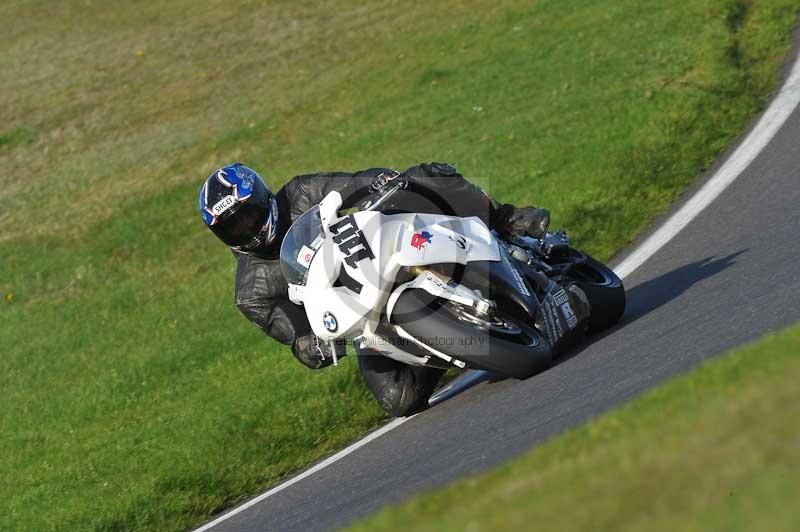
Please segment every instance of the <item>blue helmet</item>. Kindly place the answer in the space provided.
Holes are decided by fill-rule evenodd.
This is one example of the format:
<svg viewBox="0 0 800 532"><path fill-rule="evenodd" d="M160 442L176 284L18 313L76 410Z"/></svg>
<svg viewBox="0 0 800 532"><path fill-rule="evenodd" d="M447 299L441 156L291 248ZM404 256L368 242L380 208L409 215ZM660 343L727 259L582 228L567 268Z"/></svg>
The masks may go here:
<svg viewBox="0 0 800 532"><path fill-rule="evenodd" d="M273 243L276 237L278 220L278 212L276 199L263 180L255 171L240 163L233 163L214 171L206 180L199 192L199 210L204 222L214 234L229 246L239 251L254 252Z"/></svg>

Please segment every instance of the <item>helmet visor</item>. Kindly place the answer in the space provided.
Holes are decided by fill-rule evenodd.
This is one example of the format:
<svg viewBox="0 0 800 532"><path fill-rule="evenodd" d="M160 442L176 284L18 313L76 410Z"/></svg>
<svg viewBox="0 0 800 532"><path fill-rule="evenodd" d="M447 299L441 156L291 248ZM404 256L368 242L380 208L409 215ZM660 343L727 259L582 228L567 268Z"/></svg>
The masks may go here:
<svg viewBox="0 0 800 532"><path fill-rule="evenodd" d="M258 238L264 226L268 224L273 212L271 201L265 205L254 202L244 202L236 211L234 215L211 226L212 231L224 242L230 246L236 247L250 244L254 239Z"/></svg>

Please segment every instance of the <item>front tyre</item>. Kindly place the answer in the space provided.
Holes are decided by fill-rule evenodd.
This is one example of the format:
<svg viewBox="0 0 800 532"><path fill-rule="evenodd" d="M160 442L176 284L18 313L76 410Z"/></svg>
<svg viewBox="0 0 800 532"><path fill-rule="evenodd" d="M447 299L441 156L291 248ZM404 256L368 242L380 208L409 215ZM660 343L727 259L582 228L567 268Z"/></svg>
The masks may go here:
<svg viewBox="0 0 800 532"><path fill-rule="evenodd" d="M552 359L552 351L545 337L534 327L519 323L515 319L499 314L491 317L479 316L471 308L438 298L421 289L412 289L402 293L395 304L392 315L392 322L400 326L407 332L430 347L467 363L470 368L486 370L507 377L525 379L548 368Z"/></svg>
<svg viewBox="0 0 800 532"><path fill-rule="evenodd" d="M588 323L589 332L598 332L608 328L617 323L624 314L626 303L625 289L621 280L612 270L600 262L585 254L583 263L575 265L569 272L567 277L575 281L586 294L591 307L591 313Z"/></svg>

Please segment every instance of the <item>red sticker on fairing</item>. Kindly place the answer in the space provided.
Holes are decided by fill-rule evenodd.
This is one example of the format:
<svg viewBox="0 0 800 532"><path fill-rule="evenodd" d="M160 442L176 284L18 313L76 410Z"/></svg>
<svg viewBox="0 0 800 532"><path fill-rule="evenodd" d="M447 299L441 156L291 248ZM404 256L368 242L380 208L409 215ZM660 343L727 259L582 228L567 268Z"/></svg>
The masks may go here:
<svg viewBox="0 0 800 532"><path fill-rule="evenodd" d="M426 231L422 231L412 235L410 246L415 247L418 251L422 251L427 245L431 243L432 238L432 234Z"/></svg>

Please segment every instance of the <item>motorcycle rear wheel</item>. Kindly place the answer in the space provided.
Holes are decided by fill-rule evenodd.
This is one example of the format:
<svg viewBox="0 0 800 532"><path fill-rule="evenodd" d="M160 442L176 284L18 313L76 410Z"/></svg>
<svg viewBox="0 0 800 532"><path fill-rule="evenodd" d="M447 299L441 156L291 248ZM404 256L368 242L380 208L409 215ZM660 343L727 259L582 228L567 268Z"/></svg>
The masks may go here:
<svg viewBox="0 0 800 532"><path fill-rule="evenodd" d="M476 314L472 309L436 297L421 289L412 289L401 294L393 309L392 321L417 339L431 347L466 363L470 368L485 370L507 377L524 379L543 371L550 366L552 359L551 349L545 337L535 328L499 313L490 319Z"/></svg>

